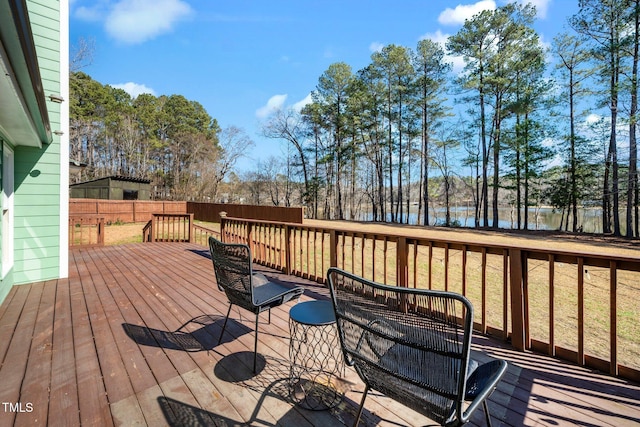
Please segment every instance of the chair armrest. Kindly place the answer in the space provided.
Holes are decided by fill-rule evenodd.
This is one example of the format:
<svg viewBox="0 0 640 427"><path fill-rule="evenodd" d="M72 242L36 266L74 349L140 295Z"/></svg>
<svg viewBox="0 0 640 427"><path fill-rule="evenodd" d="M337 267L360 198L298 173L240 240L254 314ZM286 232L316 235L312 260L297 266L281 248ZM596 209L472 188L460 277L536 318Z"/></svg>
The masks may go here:
<svg viewBox="0 0 640 427"><path fill-rule="evenodd" d="M503 360L494 360L480 366L471 374L466 383L466 387L465 400L472 402L467 408L463 415L463 422L466 422L475 409L487 398L491 395L498 383L507 371L507 362Z"/></svg>

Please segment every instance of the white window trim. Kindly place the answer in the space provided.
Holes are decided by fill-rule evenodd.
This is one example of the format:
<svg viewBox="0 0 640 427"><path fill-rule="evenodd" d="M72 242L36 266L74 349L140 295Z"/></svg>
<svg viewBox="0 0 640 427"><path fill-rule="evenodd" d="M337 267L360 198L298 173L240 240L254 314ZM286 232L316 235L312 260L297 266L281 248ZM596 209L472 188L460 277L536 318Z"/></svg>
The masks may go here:
<svg viewBox="0 0 640 427"><path fill-rule="evenodd" d="M14 266L14 232L15 228L14 223L14 183L15 179L14 170L14 153L7 143L2 142L3 146L2 157L2 190L1 194L2 200L2 278L4 279Z"/></svg>

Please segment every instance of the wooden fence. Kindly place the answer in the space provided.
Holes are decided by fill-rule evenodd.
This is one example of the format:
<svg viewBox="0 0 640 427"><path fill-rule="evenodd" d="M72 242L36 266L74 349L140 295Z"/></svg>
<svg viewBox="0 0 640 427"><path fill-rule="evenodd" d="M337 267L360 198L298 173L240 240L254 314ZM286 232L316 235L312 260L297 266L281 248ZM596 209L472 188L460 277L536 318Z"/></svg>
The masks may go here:
<svg viewBox="0 0 640 427"><path fill-rule="evenodd" d="M250 245L255 262L298 276L324 283L326 270L333 265L369 279L393 285L454 291L467 296L475 306L475 327L479 332L509 338L516 349L538 351L635 381L640 380L640 306L637 302L640 288L640 258L563 251L554 249L538 250L523 246L506 246L429 238L417 238L401 234L366 233L327 227L316 227L297 224L224 218L221 223L221 238L228 242L241 242Z"/></svg>
<svg viewBox="0 0 640 427"><path fill-rule="evenodd" d="M228 216L258 220L277 221L291 223L303 223L303 208L297 207L260 206L252 205L226 204L167 201L129 201L94 199L77 199L70 199L69 206L69 214L74 217L98 215L104 218L106 223L124 222L125 223L150 221L153 213L174 214L194 213L194 220L219 223L220 219L220 212L226 212Z"/></svg>
<svg viewBox="0 0 640 427"><path fill-rule="evenodd" d="M128 201L93 199L70 199L69 204L69 213L70 217L98 215L104 218L106 223L125 222L123 223L140 222L146 222L151 219L153 213L164 213L168 214L175 213L182 214L187 213L187 202L161 201Z"/></svg>
<svg viewBox="0 0 640 427"><path fill-rule="evenodd" d="M254 205L206 203L187 202L186 212L194 213L195 219L208 222L220 223L220 212L226 212L227 216L247 219L269 221L275 221L301 224L303 221L303 207L260 206Z"/></svg>

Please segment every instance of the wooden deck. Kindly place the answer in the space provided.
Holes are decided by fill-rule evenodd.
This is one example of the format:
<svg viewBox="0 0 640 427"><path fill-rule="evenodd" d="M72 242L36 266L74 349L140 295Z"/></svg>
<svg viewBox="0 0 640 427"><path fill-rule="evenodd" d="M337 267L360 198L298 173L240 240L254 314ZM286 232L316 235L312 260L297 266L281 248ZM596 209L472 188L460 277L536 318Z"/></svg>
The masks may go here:
<svg viewBox="0 0 640 427"><path fill-rule="evenodd" d="M91 425L207 426L211 425L304 426L351 425L363 388L354 372L347 369L346 398L333 410L313 412L293 406L288 395L288 305L274 310L270 324L261 323L259 373L252 374L253 322L251 314L234 310L222 343L217 343L228 302L214 284L211 262L204 247L185 243L147 243L73 250L70 254L70 279L14 287L0 308L0 426ZM474 338L474 357L481 360L494 356L509 360L510 370L489 402L495 425L547 425L621 426L640 424L640 385L623 381L540 355L515 352L502 343L480 336ZM430 421L374 392L367 401L362 425L427 425ZM326 288L307 282L304 300L326 298ZM283 282L301 283L300 279L269 272ZM472 424L484 425L481 409L472 420Z"/></svg>

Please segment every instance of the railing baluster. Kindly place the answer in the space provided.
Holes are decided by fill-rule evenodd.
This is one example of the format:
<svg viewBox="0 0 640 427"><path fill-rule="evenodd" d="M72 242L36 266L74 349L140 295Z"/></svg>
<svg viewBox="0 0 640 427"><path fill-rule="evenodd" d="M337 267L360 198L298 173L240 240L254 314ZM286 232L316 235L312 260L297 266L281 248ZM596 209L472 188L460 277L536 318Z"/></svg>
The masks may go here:
<svg viewBox="0 0 640 427"><path fill-rule="evenodd" d="M549 323L549 349L548 353L550 356L554 356L556 352L555 349L556 346L555 341L555 327L554 329L555 321L555 275L556 267L555 258L553 254L549 254Z"/></svg>
<svg viewBox="0 0 640 427"><path fill-rule="evenodd" d="M434 289L432 288L433 278L433 245L431 241L430 241L428 245L428 289Z"/></svg>
<svg viewBox="0 0 640 427"><path fill-rule="evenodd" d="M372 264L373 262L372 269L372 280L375 281L376 279L376 252L377 236L373 234L372 240L373 238L372 245Z"/></svg>
<svg viewBox="0 0 640 427"><path fill-rule="evenodd" d="M418 287L418 243L417 241L413 241L413 287L416 288Z"/></svg>
<svg viewBox="0 0 640 427"><path fill-rule="evenodd" d="M507 340L509 335L508 320L508 309L510 297L509 277L509 252L507 249L503 249L503 275L502 279L503 287L503 323L502 327L503 333L503 339ZM482 269L485 275L486 273L486 263L483 262Z"/></svg>
<svg viewBox="0 0 640 427"><path fill-rule="evenodd" d="M356 273L355 260L355 234L354 232L351 236L351 266L352 270L351 270L354 274Z"/></svg>
<svg viewBox="0 0 640 427"><path fill-rule="evenodd" d="M463 244L462 249L462 263L461 272L462 278L461 276L462 295L467 296L467 246Z"/></svg>
<svg viewBox="0 0 640 427"><path fill-rule="evenodd" d="M486 248L482 248L482 261L483 269L482 267L481 290L481 318L482 330L485 334L487 330L487 286L486 274L487 256L487 252Z"/></svg>
<svg viewBox="0 0 640 427"><path fill-rule="evenodd" d="M555 280L555 260L553 254L548 254L549 270L549 298L548 302L549 306L549 349L548 354L554 357L555 353L555 288L554 284Z"/></svg>
<svg viewBox="0 0 640 427"><path fill-rule="evenodd" d="M387 263L388 259L387 255L388 243L387 236L384 236L383 243L384 241L383 250L384 269L383 273L384 283L387 283Z"/></svg>
<svg viewBox="0 0 640 427"><path fill-rule="evenodd" d="M583 258L579 256L577 265L578 295L578 365L584 365L584 295L584 271Z"/></svg>
<svg viewBox="0 0 640 427"><path fill-rule="evenodd" d="M618 374L617 347L617 334L618 330L617 323L617 284L618 280L617 275L617 262L612 259L609 264L610 280L610 359L610 374L617 376Z"/></svg>
<svg viewBox="0 0 640 427"><path fill-rule="evenodd" d="M445 291L449 291L449 247L448 243L445 243L444 252L444 285Z"/></svg>

